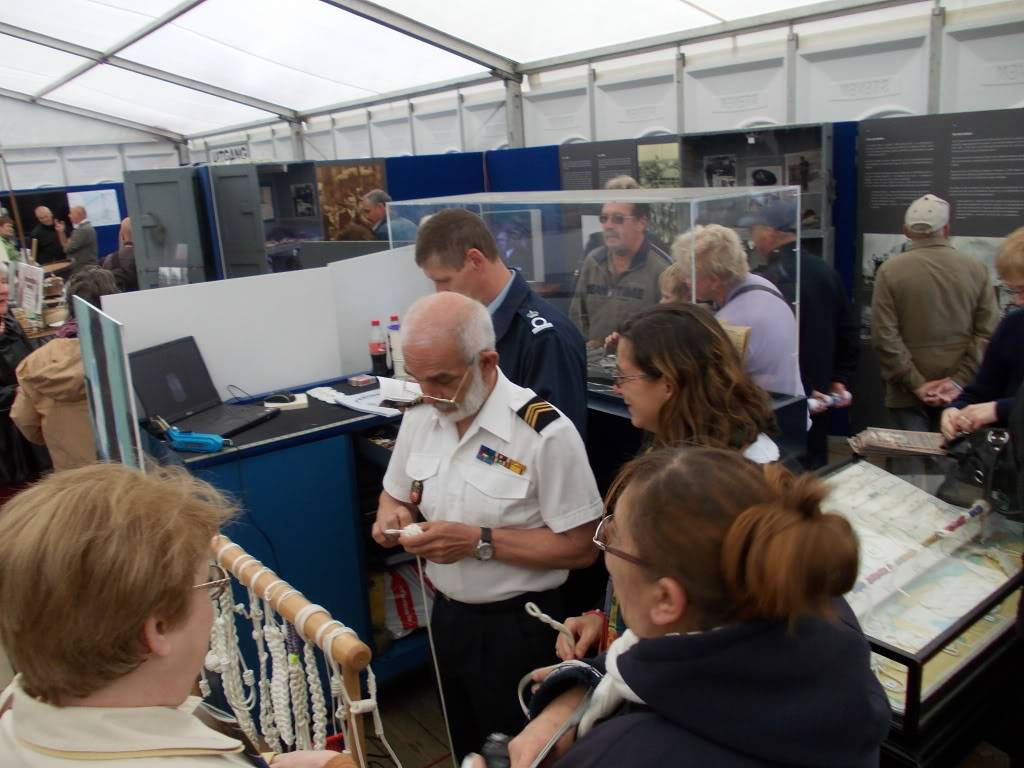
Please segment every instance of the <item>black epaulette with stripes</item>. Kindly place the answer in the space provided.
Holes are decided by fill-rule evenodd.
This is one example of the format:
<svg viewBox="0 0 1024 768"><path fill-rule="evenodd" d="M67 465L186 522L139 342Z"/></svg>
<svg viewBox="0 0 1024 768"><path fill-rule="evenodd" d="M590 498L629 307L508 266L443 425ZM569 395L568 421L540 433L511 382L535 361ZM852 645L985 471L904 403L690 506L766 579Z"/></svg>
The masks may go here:
<svg viewBox="0 0 1024 768"><path fill-rule="evenodd" d="M560 414L555 407L538 396L535 396L517 411L517 415L523 419L529 426L539 433L547 426L559 418Z"/></svg>

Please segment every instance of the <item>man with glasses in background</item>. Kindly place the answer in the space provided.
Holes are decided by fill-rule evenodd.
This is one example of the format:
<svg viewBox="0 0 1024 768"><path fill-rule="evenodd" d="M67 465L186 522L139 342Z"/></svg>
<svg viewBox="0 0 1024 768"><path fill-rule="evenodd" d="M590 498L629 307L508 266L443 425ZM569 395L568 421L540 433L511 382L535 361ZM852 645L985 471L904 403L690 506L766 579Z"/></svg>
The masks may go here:
<svg viewBox="0 0 1024 768"><path fill-rule="evenodd" d="M436 660L456 758L479 748L491 732L516 733L526 722L515 695L520 678L534 668L556 662L553 630L524 613L525 604L532 601L548 616L565 616L559 591L571 568L587 567L597 559L591 540L603 507L582 441L571 421L531 390L513 384L501 373L492 322L486 308L478 301L454 292L440 292L417 301L404 316L402 346L407 373L421 384L424 403L406 412L385 477L372 537L384 547L400 546L427 561L426 574L438 589L430 620ZM419 519L419 529L405 529Z"/></svg>
<svg viewBox="0 0 1024 768"><path fill-rule="evenodd" d="M621 322L641 308L658 303L660 296L659 277L672 261L666 252L651 242L647 231L651 210L647 203L609 202L603 205L600 217L604 245L586 255L581 270L570 309L570 318L583 334L589 348L602 347L607 337L615 331Z"/></svg>

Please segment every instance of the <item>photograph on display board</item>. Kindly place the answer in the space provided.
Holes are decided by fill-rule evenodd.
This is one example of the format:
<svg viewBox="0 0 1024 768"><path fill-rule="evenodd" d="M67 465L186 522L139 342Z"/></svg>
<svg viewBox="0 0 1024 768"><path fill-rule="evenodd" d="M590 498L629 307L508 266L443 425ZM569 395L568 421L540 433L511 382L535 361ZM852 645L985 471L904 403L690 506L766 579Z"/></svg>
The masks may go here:
<svg viewBox="0 0 1024 768"><path fill-rule="evenodd" d="M682 186L682 173L680 159L680 146L678 140L662 143L637 144L637 152L639 175L638 180L642 188L674 188Z"/></svg>
<svg viewBox="0 0 1024 768"><path fill-rule="evenodd" d="M371 223L365 220L358 207L362 196L375 189L386 189L385 168L383 161L335 163L316 166L316 173L324 230L324 240L354 240L371 241L376 240Z"/></svg>
<svg viewBox="0 0 1024 768"><path fill-rule="evenodd" d="M316 209L314 189L312 183L291 184L291 195L292 199L294 216L299 218L316 216Z"/></svg>
<svg viewBox="0 0 1024 768"><path fill-rule="evenodd" d="M783 183L783 179L782 166L752 163L748 163L746 169L745 178L747 186L777 186Z"/></svg>
<svg viewBox="0 0 1024 768"><path fill-rule="evenodd" d="M736 187L736 179L737 159L735 154L725 154L721 155L709 155L704 157L704 166L705 186L712 187Z"/></svg>
<svg viewBox="0 0 1024 768"><path fill-rule="evenodd" d="M815 150L785 154L786 184L794 186L799 186L802 193L822 191L822 183L821 154L820 150Z"/></svg>
<svg viewBox="0 0 1024 768"><path fill-rule="evenodd" d="M98 459L105 462L117 462L143 470L142 451L134 395L124 344L123 325L76 295L73 310L78 323L87 400Z"/></svg>

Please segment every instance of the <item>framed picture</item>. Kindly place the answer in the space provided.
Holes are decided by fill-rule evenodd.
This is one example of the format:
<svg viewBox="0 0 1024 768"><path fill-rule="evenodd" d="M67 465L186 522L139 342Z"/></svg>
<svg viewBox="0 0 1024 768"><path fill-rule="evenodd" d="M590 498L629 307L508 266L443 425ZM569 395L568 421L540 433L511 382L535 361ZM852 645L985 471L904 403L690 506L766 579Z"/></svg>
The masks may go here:
<svg viewBox="0 0 1024 768"><path fill-rule="evenodd" d="M302 184L294 184L290 186L292 199L294 216L298 218L316 217L316 206L314 188L312 183L304 183Z"/></svg>

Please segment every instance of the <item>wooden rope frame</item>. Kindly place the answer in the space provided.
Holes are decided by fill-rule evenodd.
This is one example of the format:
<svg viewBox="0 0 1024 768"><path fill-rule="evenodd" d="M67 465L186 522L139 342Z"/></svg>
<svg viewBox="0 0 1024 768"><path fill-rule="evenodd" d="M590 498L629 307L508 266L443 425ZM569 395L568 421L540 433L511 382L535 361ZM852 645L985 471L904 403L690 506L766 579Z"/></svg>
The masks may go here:
<svg viewBox="0 0 1024 768"><path fill-rule="evenodd" d="M239 545L224 535L216 535L211 542L211 548L215 559L243 585L262 597L268 588L272 586L268 601L276 612L293 625L300 611L311 603L301 593L250 555ZM362 699L360 676L371 661L372 654L368 646L352 632L335 635L330 646L331 657L341 668L344 686L351 701ZM326 610L320 609L306 617L303 629L306 637L314 638L321 627L334 620ZM349 738L358 739L359 754L365 754L365 731L359 715L350 711L348 715ZM251 567L254 562L260 565L255 570ZM354 745L345 746L355 753Z"/></svg>

